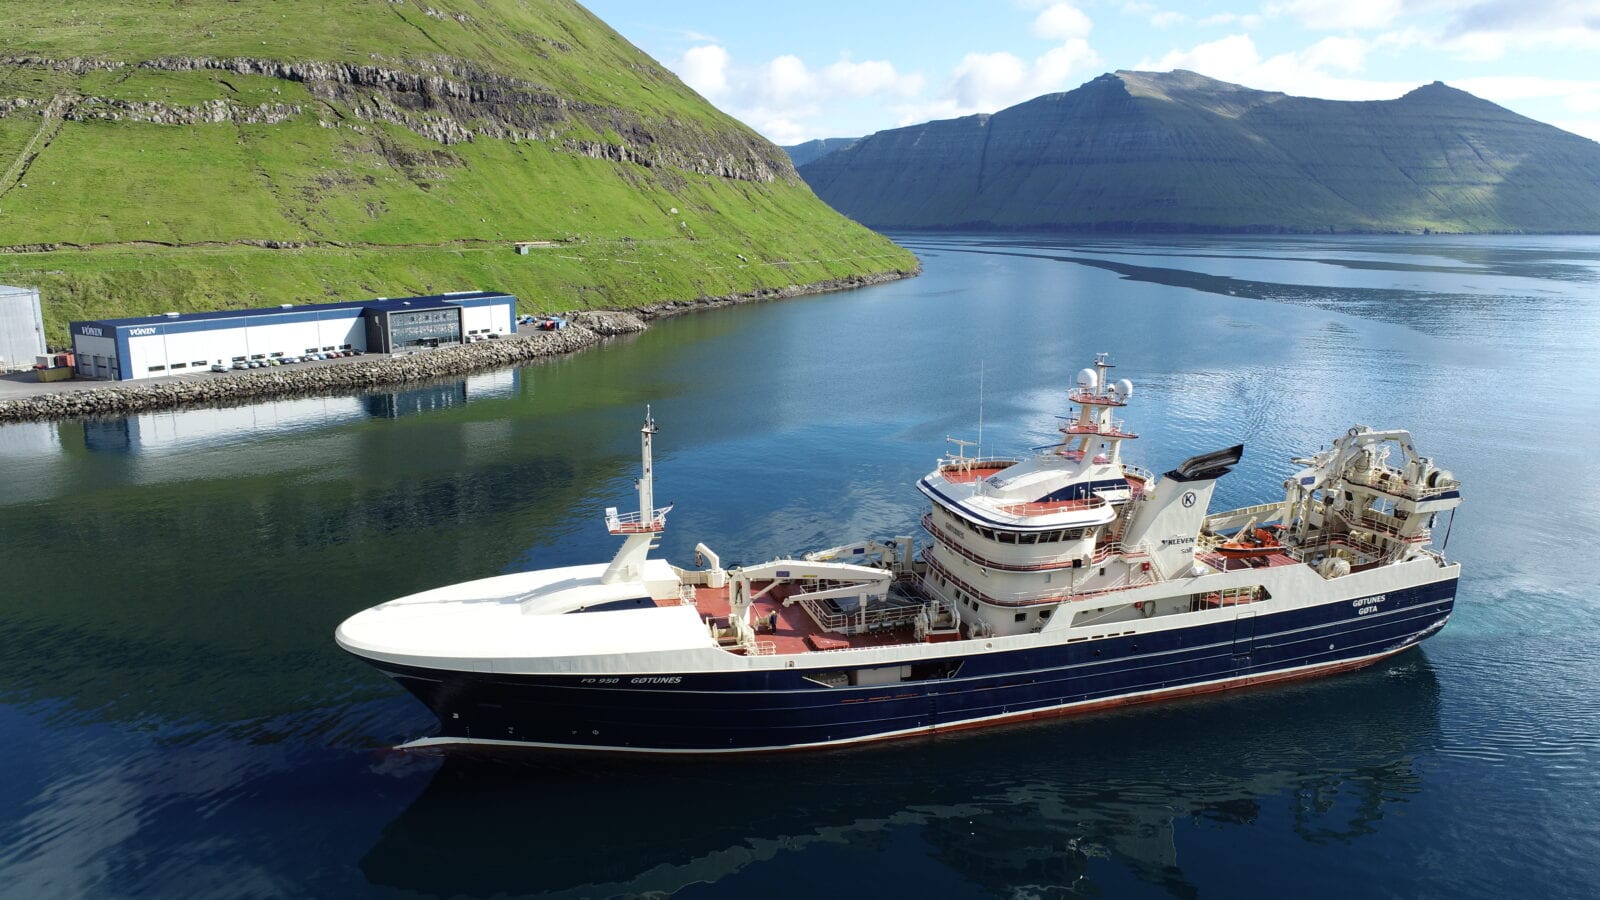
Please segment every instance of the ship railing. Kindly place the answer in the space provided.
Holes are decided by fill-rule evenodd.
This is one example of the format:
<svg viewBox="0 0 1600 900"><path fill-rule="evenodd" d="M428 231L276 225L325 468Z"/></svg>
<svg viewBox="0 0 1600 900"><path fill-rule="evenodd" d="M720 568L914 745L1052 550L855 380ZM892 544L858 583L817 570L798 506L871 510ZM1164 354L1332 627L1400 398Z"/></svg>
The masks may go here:
<svg viewBox="0 0 1600 900"><path fill-rule="evenodd" d="M908 605L866 610L864 614L860 611L848 612L836 611L828 608L823 601L801 597L798 602L817 626L825 631L851 635L892 628L915 622L922 609L922 605Z"/></svg>
<svg viewBox="0 0 1600 900"><path fill-rule="evenodd" d="M1020 460L1010 457L972 457L944 456L938 462L938 471L966 471L974 469L1003 469L1017 464Z"/></svg>
<svg viewBox="0 0 1600 900"><path fill-rule="evenodd" d="M684 583L680 585L679 596L679 604L683 606L688 606L692 607L697 606L697 593L696 586L692 584Z"/></svg>
<svg viewBox="0 0 1600 900"><path fill-rule="evenodd" d="M672 508L670 505L654 509L648 522L644 521L640 511L620 513L614 508L607 508L605 517L608 531L613 534L630 534L659 533L663 531L666 516Z"/></svg>
<svg viewBox="0 0 1600 900"><path fill-rule="evenodd" d="M1438 565L1442 567L1450 564L1448 559L1443 552L1428 547L1419 548L1421 554L1433 559Z"/></svg>
<svg viewBox="0 0 1600 900"><path fill-rule="evenodd" d="M1135 438L1136 434L1126 430L1126 422L1122 419L1111 419L1104 423L1092 418L1088 420L1072 420L1063 425L1058 429L1061 433L1069 436L1094 435L1110 437Z"/></svg>
<svg viewBox="0 0 1600 900"><path fill-rule="evenodd" d="M985 472L987 477L1019 463L1018 459L999 457L973 458L953 456L945 456L936 463L936 471L939 476L952 483L963 483L974 482L978 485L982 484L984 479L977 476Z"/></svg>
<svg viewBox="0 0 1600 900"><path fill-rule="evenodd" d="M1148 470L1136 465L1124 464L1123 467L1125 473L1144 482L1147 489L1155 483L1155 475Z"/></svg>
<svg viewBox="0 0 1600 900"><path fill-rule="evenodd" d="M1091 497L1052 502L1031 502L1006 504L994 503L996 509L1007 514L1019 517L1044 516L1103 508L1110 504L1102 497L1096 495Z"/></svg>
<svg viewBox="0 0 1600 900"><path fill-rule="evenodd" d="M1068 397L1070 402L1082 405L1116 407L1126 406L1126 400L1120 397L1114 397L1108 393L1098 394L1089 389L1079 388L1069 392Z"/></svg>
<svg viewBox="0 0 1600 900"><path fill-rule="evenodd" d="M769 640L757 640L749 643L746 648L748 656L768 656L775 655L776 651L776 642Z"/></svg>
<svg viewBox="0 0 1600 900"><path fill-rule="evenodd" d="M1084 592L1085 595L1124 590L1136 587L1146 586L1158 583L1160 578L1156 568L1152 565L1148 569L1131 567L1107 585L1092 592Z"/></svg>
<svg viewBox="0 0 1600 900"><path fill-rule="evenodd" d="M1431 539L1430 529L1422 528L1416 534L1408 535L1402 533L1403 522L1392 517L1364 510L1355 514L1349 509L1335 509L1338 516L1353 529L1363 529L1373 532L1374 536L1381 536L1387 539L1399 540L1414 543L1425 543Z"/></svg>
<svg viewBox="0 0 1600 900"><path fill-rule="evenodd" d="M1388 494L1415 500L1424 500L1436 497L1450 491L1459 490L1459 482L1434 487L1406 482L1404 473L1397 469L1387 466L1376 466L1365 473L1346 474L1343 479L1349 483L1357 484L1373 488Z"/></svg>
<svg viewBox="0 0 1600 900"><path fill-rule="evenodd" d="M1153 566L1149 569L1131 569L1109 584L1092 590L1081 590L1068 593L1056 588L1033 592L1020 592L1002 596L993 595L976 587L941 564L934 558L927 560L930 570L973 597L995 606L1010 607L1032 606L1050 602L1077 601L1109 593L1158 583L1159 576Z"/></svg>
<svg viewBox="0 0 1600 900"><path fill-rule="evenodd" d="M1265 524L1273 521L1280 517L1284 504L1280 502L1259 504L1208 515L1203 523L1202 532L1214 535L1242 527L1252 519L1256 520L1258 524Z"/></svg>
<svg viewBox="0 0 1600 900"><path fill-rule="evenodd" d="M1323 548L1336 547L1343 548L1358 556L1364 556L1372 560L1381 559L1386 553L1385 549L1370 542L1353 537L1346 533L1329 534L1325 529L1309 531L1298 547L1285 548L1285 552L1298 561L1305 562L1309 556L1313 560L1322 554Z"/></svg>

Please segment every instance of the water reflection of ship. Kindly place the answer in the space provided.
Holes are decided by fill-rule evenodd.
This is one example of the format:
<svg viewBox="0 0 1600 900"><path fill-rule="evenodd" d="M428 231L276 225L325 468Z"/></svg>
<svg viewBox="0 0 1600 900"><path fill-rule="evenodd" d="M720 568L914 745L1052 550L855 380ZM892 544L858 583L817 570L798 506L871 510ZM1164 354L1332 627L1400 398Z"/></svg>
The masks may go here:
<svg viewBox="0 0 1600 900"><path fill-rule="evenodd" d="M1287 819L1308 843L1354 842L1377 833L1390 806L1423 789L1416 758L1439 742L1439 688L1433 670L1419 650L1386 664L1328 681L1089 717L1072 724L1046 723L987 733L783 759L650 760L555 756L448 756L422 795L386 829L361 866L373 883L429 894L486 896L504 893L597 896L671 891L736 875L755 864L822 845L852 848L883 843L902 830L914 832L920 848L967 882L1002 892L1024 883L1053 894L1105 877L1106 866L1179 897L1199 891L1185 870L1183 822L1249 828L1262 818ZM503 837L511 830L531 835L522 851L507 854Z"/></svg>

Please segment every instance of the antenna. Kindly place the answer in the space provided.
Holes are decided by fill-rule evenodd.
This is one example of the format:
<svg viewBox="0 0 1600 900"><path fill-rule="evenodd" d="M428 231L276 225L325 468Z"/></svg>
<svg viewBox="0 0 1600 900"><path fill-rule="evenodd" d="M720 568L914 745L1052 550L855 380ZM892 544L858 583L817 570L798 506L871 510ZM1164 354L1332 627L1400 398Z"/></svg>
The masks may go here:
<svg viewBox="0 0 1600 900"><path fill-rule="evenodd" d="M980 359L980 395L978 425L977 454L980 459L983 455L982 446L983 436L984 414L984 389L985 361Z"/></svg>

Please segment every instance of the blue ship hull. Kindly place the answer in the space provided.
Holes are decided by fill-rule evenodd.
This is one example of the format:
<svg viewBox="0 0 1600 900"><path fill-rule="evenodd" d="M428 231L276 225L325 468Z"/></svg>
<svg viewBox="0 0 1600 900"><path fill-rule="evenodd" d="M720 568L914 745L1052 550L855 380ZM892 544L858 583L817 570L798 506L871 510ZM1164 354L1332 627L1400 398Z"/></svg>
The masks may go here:
<svg viewBox="0 0 1600 900"><path fill-rule="evenodd" d="M1340 602L1181 629L1000 652L973 648L975 642L950 643L951 656L916 663L910 680L881 685L829 687L809 679L859 668L825 664L833 654L797 656L797 668L757 672L625 674L613 680L580 676L528 676L422 669L369 660L395 678L439 716L441 734L425 743L501 743L598 750L683 753L774 750L842 744L975 727L1328 673L1362 666L1412 646L1442 627L1452 611L1457 581L1452 579L1386 595L1380 602Z"/></svg>

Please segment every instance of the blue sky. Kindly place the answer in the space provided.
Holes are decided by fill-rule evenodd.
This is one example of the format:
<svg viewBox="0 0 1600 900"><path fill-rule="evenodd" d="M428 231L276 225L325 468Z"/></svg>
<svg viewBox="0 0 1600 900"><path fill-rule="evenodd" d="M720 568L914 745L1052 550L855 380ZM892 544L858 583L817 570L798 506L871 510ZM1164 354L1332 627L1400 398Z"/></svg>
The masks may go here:
<svg viewBox="0 0 1600 900"><path fill-rule="evenodd" d="M906 124L1000 109L1044 93L1071 89L1102 73L1122 69L1186 69L1251 87L1329 99L1389 99L1437 79L1537 119L1600 141L1600 0L1274 0L1182 3L1171 0L968 0L819 0L783 5L721 0L586 0L587 7L717 105L782 145L823 137L854 136Z"/></svg>

